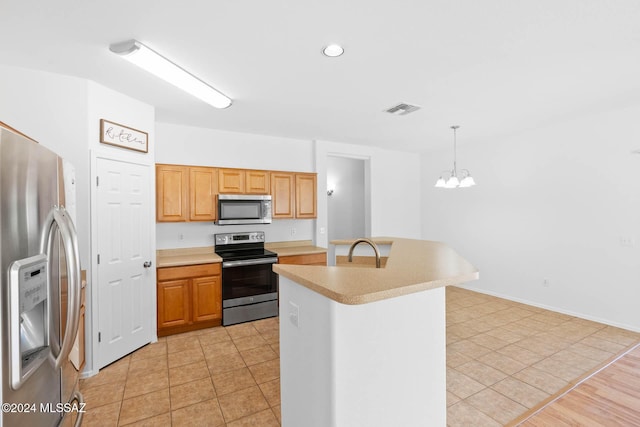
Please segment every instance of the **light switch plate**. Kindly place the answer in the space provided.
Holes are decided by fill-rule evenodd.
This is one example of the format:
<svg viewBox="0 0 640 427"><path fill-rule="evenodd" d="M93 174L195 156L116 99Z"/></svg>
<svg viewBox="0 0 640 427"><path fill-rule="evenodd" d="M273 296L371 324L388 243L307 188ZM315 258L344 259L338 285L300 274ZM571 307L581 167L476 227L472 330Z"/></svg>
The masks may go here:
<svg viewBox="0 0 640 427"><path fill-rule="evenodd" d="M298 327L299 313L299 306L294 303L290 301L289 302L289 319L292 324L296 327Z"/></svg>

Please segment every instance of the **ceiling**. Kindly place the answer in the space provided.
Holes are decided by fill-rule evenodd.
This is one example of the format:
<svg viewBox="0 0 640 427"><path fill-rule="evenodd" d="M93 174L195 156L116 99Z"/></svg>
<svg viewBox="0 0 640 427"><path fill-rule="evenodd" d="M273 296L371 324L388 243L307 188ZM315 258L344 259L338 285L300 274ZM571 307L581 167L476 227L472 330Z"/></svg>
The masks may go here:
<svg viewBox="0 0 640 427"><path fill-rule="evenodd" d="M157 121L228 130L305 139L327 140L422 152L451 145L450 125L459 124L458 145L479 144L553 122L604 109L611 109L640 103L640 2L636 0L433 0L397 1L381 0L319 1L297 0L189 0L182 2L162 0L60 0L56 1L0 0L0 64L37 69L89 79L155 106ZM138 39L231 97L235 103L224 111L212 108L135 67L109 51L108 45L134 38ZM416 104L423 108L406 116L390 115L382 111L400 102ZM342 43L346 53L340 58L326 58L320 50L329 43Z"/></svg>

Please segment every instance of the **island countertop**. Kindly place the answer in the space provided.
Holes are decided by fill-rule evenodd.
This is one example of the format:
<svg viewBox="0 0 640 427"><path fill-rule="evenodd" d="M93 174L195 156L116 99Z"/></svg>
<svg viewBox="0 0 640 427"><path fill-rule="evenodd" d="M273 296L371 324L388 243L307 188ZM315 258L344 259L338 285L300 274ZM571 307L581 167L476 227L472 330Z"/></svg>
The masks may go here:
<svg viewBox="0 0 640 427"><path fill-rule="evenodd" d="M449 246L441 242L390 237L371 238L378 245L391 245L386 268L357 267L288 265L273 265L273 271L294 281L305 287L337 302L350 305L364 304L454 284L458 284L478 279L479 275L478 270ZM339 245L350 245L355 239L330 242Z"/></svg>

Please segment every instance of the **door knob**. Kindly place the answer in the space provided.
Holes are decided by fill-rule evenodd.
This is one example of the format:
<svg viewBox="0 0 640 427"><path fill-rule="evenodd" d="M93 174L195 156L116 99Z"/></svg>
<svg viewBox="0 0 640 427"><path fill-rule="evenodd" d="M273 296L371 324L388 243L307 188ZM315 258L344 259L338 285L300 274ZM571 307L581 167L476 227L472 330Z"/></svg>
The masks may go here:
<svg viewBox="0 0 640 427"><path fill-rule="evenodd" d="M152 266L152 262L150 261L146 261L146 263L145 261L143 265L144 267L145 268L150 268Z"/></svg>

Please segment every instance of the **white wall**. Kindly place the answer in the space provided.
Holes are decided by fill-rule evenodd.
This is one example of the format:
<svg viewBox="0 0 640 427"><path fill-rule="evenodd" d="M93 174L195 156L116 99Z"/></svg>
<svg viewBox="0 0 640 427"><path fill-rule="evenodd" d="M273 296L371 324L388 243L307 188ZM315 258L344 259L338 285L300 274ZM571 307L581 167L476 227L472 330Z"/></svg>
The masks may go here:
<svg viewBox="0 0 640 427"><path fill-rule="evenodd" d="M265 231L265 238L267 242L276 242L306 240L313 240L313 220L307 220L298 219L288 220L278 219L269 224L219 226L209 222L169 223L156 223L157 249L167 249L201 247L209 247L214 245L214 234L221 233L261 231Z"/></svg>
<svg viewBox="0 0 640 427"><path fill-rule="evenodd" d="M328 227L327 188L327 156L353 157L366 160L365 179L369 186L364 192L371 199L364 202L371 205L370 222L364 226L371 236L390 236L412 238L419 238L421 227L420 208L421 188L420 169L420 157L414 153L387 150L364 146L316 140L315 155L319 186L318 197L318 214L316 236L316 241L319 246L328 247L328 234L321 232Z"/></svg>
<svg viewBox="0 0 640 427"><path fill-rule="evenodd" d="M339 239L362 237L366 235L365 226L365 160L333 156L329 156L327 160L327 187L333 190L333 194L327 198L328 210L328 231L329 241Z"/></svg>
<svg viewBox="0 0 640 427"><path fill-rule="evenodd" d="M87 268L89 261L90 240L89 181L89 157L86 140L87 130L87 81L73 77L13 67L0 66L0 120L29 136L67 160L74 166L76 175L76 201L77 213L76 224L82 268Z"/></svg>
<svg viewBox="0 0 640 427"><path fill-rule="evenodd" d="M145 164L155 164L155 110L152 106L93 82L88 81L88 144L90 149L116 156L126 157L130 160ZM104 119L148 133L148 152L145 153L100 143L100 119Z"/></svg>
<svg viewBox="0 0 640 427"><path fill-rule="evenodd" d="M443 241L451 245L480 270L480 280L469 285L485 292L640 331L638 304L640 300L640 155L630 153L640 147L640 106L594 114L480 144L458 144L458 166L470 169L477 183L476 187L455 190L437 189L433 185L441 170L451 167L451 151L447 150L422 156L423 175L422 238ZM631 238L634 247L621 245L621 238ZM542 286L546 277L550 286Z"/></svg>

